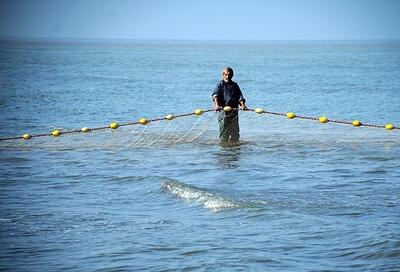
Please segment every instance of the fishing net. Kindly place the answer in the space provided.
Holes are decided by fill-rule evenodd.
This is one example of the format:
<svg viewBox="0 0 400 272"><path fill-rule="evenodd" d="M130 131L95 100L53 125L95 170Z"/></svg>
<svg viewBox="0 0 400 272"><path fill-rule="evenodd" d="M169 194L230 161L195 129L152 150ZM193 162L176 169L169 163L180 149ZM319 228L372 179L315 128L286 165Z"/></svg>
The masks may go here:
<svg viewBox="0 0 400 272"><path fill-rule="evenodd" d="M69 129L60 130L61 134L56 137L51 133L45 134L29 135L29 139L25 139L21 136L0 139L0 148L20 148L24 149L41 148L73 149L84 148L149 148L162 145L173 145L187 143L215 144L219 142L218 113L212 110L199 110L191 113L122 124L113 129L108 126L92 128L85 132L80 129ZM398 127L386 127L382 125L361 124L360 126L354 126L352 122L329 120L322 124L319 118L302 116L293 116L289 118L283 113L268 112L257 109L255 110L239 111L240 133L240 143L288 144L300 144L321 143L330 144L347 142L355 144L370 143L383 143L387 145L398 145L400 141L400 131Z"/></svg>

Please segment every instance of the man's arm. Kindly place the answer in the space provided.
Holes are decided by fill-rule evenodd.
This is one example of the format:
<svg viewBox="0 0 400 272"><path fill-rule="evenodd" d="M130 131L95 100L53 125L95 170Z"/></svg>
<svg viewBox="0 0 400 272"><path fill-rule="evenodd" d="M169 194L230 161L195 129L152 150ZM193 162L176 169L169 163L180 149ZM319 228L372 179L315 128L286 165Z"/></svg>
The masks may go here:
<svg viewBox="0 0 400 272"><path fill-rule="evenodd" d="M216 111L220 111L222 107L221 106L219 103L219 98L221 85L221 81L220 83L218 83L212 94L212 96L214 103L214 108Z"/></svg>
<svg viewBox="0 0 400 272"><path fill-rule="evenodd" d="M219 104L218 97L219 96L215 95L213 97L214 104L214 108L216 111L220 111L221 110L221 106Z"/></svg>
<svg viewBox="0 0 400 272"><path fill-rule="evenodd" d="M238 84L236 83L237 88L239 95L239 105L240 109L246 110L248 109L245 103L246 103L246 99L244 98L241 90Z"/></svg>

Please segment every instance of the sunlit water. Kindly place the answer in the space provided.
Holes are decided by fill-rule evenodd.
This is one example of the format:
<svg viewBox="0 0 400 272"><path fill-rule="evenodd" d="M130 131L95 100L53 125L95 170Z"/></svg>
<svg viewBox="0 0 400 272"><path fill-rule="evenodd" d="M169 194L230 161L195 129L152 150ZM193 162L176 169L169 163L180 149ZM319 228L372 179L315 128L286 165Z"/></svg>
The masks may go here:
<svg viewBox="0 0 400 272"><path fill-rule="evenodd" d="M219 145L215 113L189 118L180 125L149 125L147 129L125 128L127 134L108 132L25 141L0 146L0 270L9 271L320 271L400 271L400 132L371 128L356 128L242 112L240 117L242 140L239 145ZM193 111L197 107L212 108L211 93L219 79L222 66L231 65L250 107L315 116L326 115L331 119L358 120L382 125L391 122L399 126L400 42L122 42L54 41L4 42L0 42L0 89L1 137L27 133L46 133L55 128L66 129L109 125L111 121L126 122L145 116L150 118ZM168 131L178 134L163 143Z"/></svg>

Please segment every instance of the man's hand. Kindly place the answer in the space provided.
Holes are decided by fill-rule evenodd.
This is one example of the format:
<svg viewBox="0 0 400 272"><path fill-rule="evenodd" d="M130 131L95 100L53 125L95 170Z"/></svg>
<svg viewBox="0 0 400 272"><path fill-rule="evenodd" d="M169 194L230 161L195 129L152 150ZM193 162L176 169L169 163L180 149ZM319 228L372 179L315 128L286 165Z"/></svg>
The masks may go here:
<svg viewBox="0 0 400 272"><path fill-rule="evenodd" d="M244 111L248 110L247 106L245 105L240 105L240 109L244 110Z"/></svg>
<svg viewBox="0 0 400 272"><path fill-rule="evenodd" d="M217 105L216 104L214 108L216 112L217 111L221 111L222 107L221 107Z"/></svg>

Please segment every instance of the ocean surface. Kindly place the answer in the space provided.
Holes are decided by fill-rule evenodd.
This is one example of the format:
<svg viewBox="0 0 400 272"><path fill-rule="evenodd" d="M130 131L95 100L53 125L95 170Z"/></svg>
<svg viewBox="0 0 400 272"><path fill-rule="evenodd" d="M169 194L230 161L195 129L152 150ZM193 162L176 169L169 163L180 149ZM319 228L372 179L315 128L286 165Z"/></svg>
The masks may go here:
<svg viewBox="0 0 400 272"><path fill-rule="evenodd" d="M147 125L127 125L113 131L109 129L51 137L0 141L0 271L400 271L400 130L324 123L312 120L289 119L284 116L241 111L240 115L241 141L239 145L224 145L219 142L216 112L151 122ZM28 40L1 40L0 45L0 137L45 134L55 129L66 131L86 126L90 128L108 126L111 122L128 123L143 117L150 119L193 112L197 108L212 109L211 93L220 79L223 66L231 66L250 107L279 113L294 112L298 115L350 121L357 119L364 123L400 126L400 41L162 41Z"/></svg>

